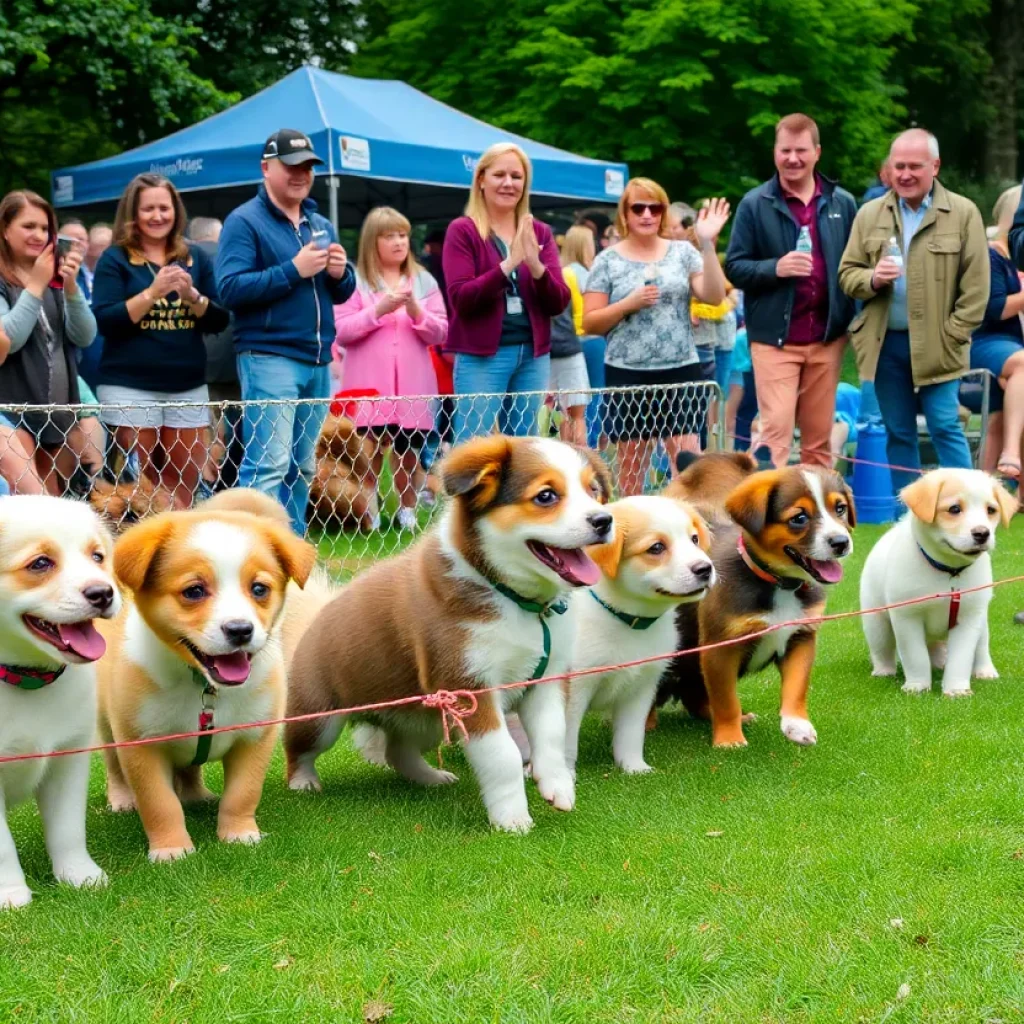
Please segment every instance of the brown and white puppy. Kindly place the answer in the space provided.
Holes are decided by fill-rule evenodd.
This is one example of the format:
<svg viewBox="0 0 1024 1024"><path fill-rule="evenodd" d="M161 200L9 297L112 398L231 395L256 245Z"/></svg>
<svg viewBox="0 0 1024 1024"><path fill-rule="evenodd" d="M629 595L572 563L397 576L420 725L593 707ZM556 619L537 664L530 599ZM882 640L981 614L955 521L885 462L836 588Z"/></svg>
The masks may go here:
<svg viewBox="0 0 1024 1024"><path fill-rule="evenodd" d="M851 494L841 476L830 470L801 466L755 473L744 480L726 499L725 510L734 525L717 528L711 553L720 581L699 606L682 606L677 616L680 650L748 636L774 625L823 613L827 588L842 578L841 560L853 550L849 530L856 524ZM807 716L806 701L816 649L816 626L787 627L733 645L675 659L662 684L663 697L678 696L697 717L711 717L714 746L745 746L737 684L740 677L777 661L782 678L781 730L789 740L804 745L816 744L817 734Z"/></svg>
<svg viewBox="0 0 1024 1024"><path fill-rule="evenodd" d="M273 518L207 505L193 511L165 513L133 527L116 543L114 564L117 579L130 594L124 614L107 629L110 652L100 668L100 731L105 741L124 741L279 718L285 707L285 671L278 630L289 580L303 586L313 567L316 551ZM108 802L115 812L137 807L149 839L151 861L177 859L195 849L185 824L182 801L212 799L202 780L202 763L223 760L225 783L218 816L218 835L222 841L256 843L261 837L254 817L278 730L268 727L116 750L106 754Z"/></svg>
<svg viewBox="0 0 1024 1024"><path fill-rule="evenodd" d="M349 582L307 631L292 661L288 709L295 715L416 697L443 689L478 689L565 672L571 656L574 614L561 603L570 590L595 584L600 571L584 549L613 537L613 518L602 506L610 492L609 476L598 456L553 440L495 436L474 439L454 449L442 464L442 478L450 502L437 526L402 554L377 564ZM505 831L527 831L532 824L527 804L521 754L507 727L505 714L516 705L532 747L532 771L542 796L560 810L572 809L576 790L565 760L565 708L562 687L548 684L480 695L478 709L464 721L469 736L463 747L477 777L492 826ZM443 735L438 711L413 704L409 708L357 716L385 733L384 760L403 776L424 786L452 782L455 777L428 764L422 753L437 746ZM293 789L321 789L314 761L336 741L346 715L290 725L284 731L289 783Z"/></svg>
<svg viewBox="0 0 1024 1024"><path fill-rule="evenodd" d="M898 656L905 674L904 692L921 693L931 689L933 666L943 669L942 691L950 697L971 695L971 678L988 679L999 678L989 652L988 607L993 593L989 588L952 597L952 591L969 591L992 583L991 552L994 548L996 526L1009 526L1018 501L990 475L977 470L939 469L926 474L900 492L909 513L879 540L867 557L861 578L861 608L878 607L940 592L950 592L950 597L866 616L862 619L875 676L896 676Z"/></svg>
<svg viewBox="0 0 1024 1024"><path fill-rule="evenodd" d="M121 606L111 571L112 539L93 511L84 503L43 496L21 496L0 498L0 755L37 754L88 746L94 737L96 709L96 663L107 649L94 620L115 615ZM81 754L8 763L0 767L0 908L22 906L32 900L6 820L6 811L35 796L55 877L75 887L105 884L106 877L86 849L86 809L90 755Z"/></svg>
<svg viewBox="0 0 1024 1024"><path fill-rule="evenodd" d="M758 471L757 461L747 452L715 452L698 456L688 452L680 452L677 457L677 474L661 493L667 497L689 503L706 522L713 525L718 521L729 522L724 510L727 497L747 477Z"/></svg>
<svg viewBox="0 0 1024 1024"><path fill-rule="evenodd" d="M88 497L89 504L108 525L115 535L119 535L141 520L173 509L173 496L166 488L155 484L146 477L142 475L137 481L123 480L114 483L99 477L95 480Z"/></svg>

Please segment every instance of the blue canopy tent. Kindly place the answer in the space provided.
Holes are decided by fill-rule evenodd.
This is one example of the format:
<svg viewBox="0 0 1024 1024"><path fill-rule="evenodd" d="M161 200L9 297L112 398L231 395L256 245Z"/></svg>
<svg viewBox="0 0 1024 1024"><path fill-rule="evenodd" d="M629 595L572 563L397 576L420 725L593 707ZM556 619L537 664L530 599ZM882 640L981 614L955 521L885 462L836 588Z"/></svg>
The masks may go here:
<svg viewBox="0 0 1024 1024"><path fill-rule="evenodd" d="M111 158L51 173L54 205L63 210L102 206L106 216L132 176L147 170L164 174L185 194L190 215L223 215L250 196L260 179L260 158L264 139L281 126L305 131L325 164L317 169L314 195L338 227L358 225L369 208L385 203L400 208L414 221L450 218L462 212L477 157L496 141L515 141L529 154L534 168L533 192L538 210L616 202L628 175L625 164L597 161L513 135L466 115L399 81L361 79L304 66L265 90L200 123Z"/></svg>

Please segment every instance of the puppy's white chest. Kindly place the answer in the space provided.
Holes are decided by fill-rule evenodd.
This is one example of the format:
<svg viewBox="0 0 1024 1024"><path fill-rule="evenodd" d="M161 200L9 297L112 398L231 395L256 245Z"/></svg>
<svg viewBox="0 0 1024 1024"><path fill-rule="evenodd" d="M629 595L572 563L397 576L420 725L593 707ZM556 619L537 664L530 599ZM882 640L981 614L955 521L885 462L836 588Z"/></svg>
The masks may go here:
<svg viewBox="0 0 1024 1024"><path fill-rule="evenodd" d="M778 590L776 594L773 610L764 617L765 626L782 626L758 640L747 670L754 673L762 668L775 658L780 658L785 651L791 638L801 627L797 626L783 625L805 617L807 613L794 592Z"/></svg>

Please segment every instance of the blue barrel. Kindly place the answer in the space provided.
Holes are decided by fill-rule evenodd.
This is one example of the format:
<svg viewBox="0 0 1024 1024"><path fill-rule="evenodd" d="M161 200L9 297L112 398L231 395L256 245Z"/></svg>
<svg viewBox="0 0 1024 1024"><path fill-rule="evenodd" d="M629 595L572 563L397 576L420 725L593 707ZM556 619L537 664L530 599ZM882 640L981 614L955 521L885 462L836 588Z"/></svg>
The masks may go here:
<svg viewBox="0 0 1024 1024"><path fill-rule="evenodd" d="M864 523L888 523L896 519L896 504L890 470L884 465L868 465L862 462L855 462L853 477L853 489L857 521ZM883 425L876 421L870 421L858 429L856 457L874 463L887 463L886 432Z"/></svg>

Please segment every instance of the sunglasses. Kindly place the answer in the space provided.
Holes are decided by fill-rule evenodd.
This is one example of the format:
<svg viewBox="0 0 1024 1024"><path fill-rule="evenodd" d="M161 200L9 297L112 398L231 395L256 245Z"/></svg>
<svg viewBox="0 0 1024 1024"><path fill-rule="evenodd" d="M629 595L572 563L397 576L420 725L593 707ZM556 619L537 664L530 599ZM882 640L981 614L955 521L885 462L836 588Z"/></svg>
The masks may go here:
<svg viewBox="0 0 1024 1024"><path fill-rule="evenodd" d="M659 217L663 214L665 207L663 203L657 202L635 202L630 204L629 208L632 213L637 216L641 216L646 211L650 211L652 216Z"/></svg>

